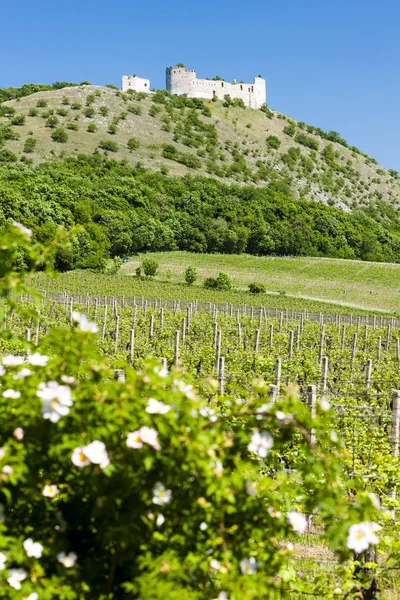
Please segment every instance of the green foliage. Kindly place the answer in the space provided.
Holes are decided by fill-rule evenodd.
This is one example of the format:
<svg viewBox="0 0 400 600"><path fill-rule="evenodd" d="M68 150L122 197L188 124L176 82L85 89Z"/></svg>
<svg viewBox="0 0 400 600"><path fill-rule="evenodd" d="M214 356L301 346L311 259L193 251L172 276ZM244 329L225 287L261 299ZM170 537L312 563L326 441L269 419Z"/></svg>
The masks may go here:
<svg viewBox="0 0 400 600"><path fill-rule="evenodd" d="M203 285L207 289L211 289L225 291L232 289L232 284L229 276L225 272L220 272L217 277L210 277L206 278Z"/></svg>
<svg viewBox="0 0 400 600"><path fill-rule="evenodd" d="M64 117L68 116L69 113L67 112L69 111L64 108L61 108L57 109L56 113L60 116Z"/></svg>
<svg viewBox="0 0 400 600"><path fill-rule="evenodd" d="M92 106L88 106L88 107L84 109L83 113L86 118L92 118L95 114L95 110Z"/></svg>
<svg viewBox="0 0 400 600"><path fill-rule="evenodd" d="M398 171L394 169L389 169L388 172L394 179L399 179L400 176Z"/></svg>
<svg viewBox="0 0 400 600"><path fill-rule="evenodd" d="M53 128L53 129L56 128L59 123L59 119L55 116L53 115L51 115L47 118L46 123L46 127Z"/></svg>
<svg viewBox="0 0 400 600"><path fill-rule="evenodd" d="M38 108L42 108L47 107L47 101L43 99L41 99L37 101L36 105Z"/></svg>
<svg viewBox="0 0 400 600"><path fill-rule="evenodd" d="M305 146L314 150L318 150L319 149L319 145L318 141L311 137L301 132L299 132L295 137L295 141Z"/></svg>
<svg viewBox="0 0 400 600"><path fill-rule="evenodd" d="M274 116L274 114L272 110L270 110L267 103L265 103L261 106L260 110L264 113L265 113L268 118L272 119Z"/></svg>
<svg viewBox="0 0 400 600"><path fill-rule="evenodd" d="M128 140L127 145L128 149L132 152L132 151L137 149L140 147L140 143L138 139L134 137L133 137Z"/></svg>
<svg viewBox="0 0 400 600"><path fill-rule="evenodd" d="M56 129L55 129L51 136L53 141L57 142L58 143L66 143L68 140L68 135L66 131L62 128L61 127Z"/></svg>
<svg viewBox="0 0 400 600"><path fill-rule="evenodd" d="M109 275L116 275L119 271L123 263L123 261L121 257L117 256L110 260L109 260L105 268L105 273Z"/></svg>
<svg viewBox="0 0 400 600"><path fill-rule="evenodd" d="M14 115L16 111L13 107L2 104L4 105L0 105L0 117L7 117L12 116Z"/></svg>
<svg viewBox="0 0 400 600"><path fill-rule="evenodd" d="M0 163L10 163L17 162L18 158L16 154L11 151L7 149L2 149L4 150L0 150Z"/></svg>
<svg viewBox="0 0 400 600"><path fill-rule="evenodd" d="M71 109L74 110L80 110L82 108L82 104L78 102L73 102L71 105Z"/></svg>
<svg viewBox="0 0 400 600"><path fill-rule="evenodd" d="M19 134L13 130L11 126L6 124L0 124L0 149L7 141L11 140L15 140L19 139Z"/></svg>
<svg viewBox="0 0 400 600"><path fill-rule="evenodd" d="M194 155L190 153L178 152L175 146L167 144L163 148L163 157L180 163L192 168L196 169L201 167L201 160Z"/></svg>
<svg viewBox="0 0 400 600"><path fill-rule="evenodd" d="M24 150L23 148L24 153L30 153L34 152L35 149L37 144L37 140L35 138L31 137L30 137L28 138L27 138L24 145Z"/></svg>
<svg viewBox="0 0 400 600"><path fill-rule="evenodd" d="M99 111L100 115L105 117L106 116L109 114L109 108L107 106L103 105L99 107Z"/></svg>
<svg viewBox="0 0 400 600"><path fill-rule="evenodd" d="M36 109L38 108L30 108L28 112L28 116L32 117L36 117L39 113L40 112Z"/></svg>
<svg viewBox="0 0 400 600"><path fill-rule="evenodd" d="M79 128L78 124L73 122L70 122L66 124L66 128L70 130L77 131L79 130Z"/></svg>
<svg viewBox="0 0 400 600"><path fill-rule="evenodd" d="M113 123L111 124L110 124L108 129L107 132L111 135L115 135L117 132L117 125Z"/></svg>
<svg viewBox="0 0 400 600"><path fill-rule="evenodd" d="M128 107L128 112L129 112L136 115L140 115L142 114L142 110L140 106L138 105L130 104Z"/></svg>
<svg viewBox="0 0 400 600"><path fill-rule="evenodd" d="M269 147L273 148L274 149L279 149L279 148L281 144L280 139L275 136L271 135L267 137L266 141Z"/></svg>
<svg viewBox="0 0 400 600"><path fill-rule="evenodd" d="M89 133L93 133L97 131L97 126L93 123L89 123L87 129L87 130Z"/></svg>
<svg viewBox="0 0 400 600"><path fill-rule="evenodd" d="M14 115L11 119L10 124L13 126L21 126L25 124L26 119L25 115Z"/></svg>
<svg viewBox="0 0 400 600"><path fill-rule="evenodd" d="M114 152L118 152L119 148L119 147L117 143L110 140L101 140L98 147L104 150Z"/></svg>
<svg viewBox="0 0 400 600"><path fill-rule="evenodd" d="M192 266L188 266L185 271L184 276L185 281L188 285L192 285L197 279L198 276L196 268Z"/></svg>
<svg viewBox="0 0 400 600"><path fill-rule="evenodd" d="M253 282L248 285L249 292L253 294L265 293L266 289L264 285L260 283Z"/></svg>
<svg viewBox="0 0 400 600"><path fill-rule="evenodd" d="M86 104L87 106L91 106L95 101L95 95L93 94L88 94L88 96L86 98Z"/></svg>
<svg viewBox="0 0 400 600"><path fill-rule="evenodd" d="M158 263L155 259L148 257L147 257L142 260L141 269L146 277L154 277L158 269Z"/></svg>
<svg viewBox="0 0 400 600"><path fill-rule="evenodd" d="M290 121L288 125L283 128L283 133L293 138L296 132L296 126L294 122L292 121Z"/></svg>

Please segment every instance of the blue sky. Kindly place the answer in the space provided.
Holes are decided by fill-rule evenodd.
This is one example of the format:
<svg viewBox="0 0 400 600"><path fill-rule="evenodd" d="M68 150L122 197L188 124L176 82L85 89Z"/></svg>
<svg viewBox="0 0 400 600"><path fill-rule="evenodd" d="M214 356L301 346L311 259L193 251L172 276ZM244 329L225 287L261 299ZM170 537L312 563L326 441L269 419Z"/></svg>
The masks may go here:
<svg viewBox="0 0 400 600"><path fill-rule="evenodd" d="M150 78L152 87L165 87L165 67L180 62L197 71L199 77L219 75L226 79L250 80L260 73L266 78L268 103L271 107L302 121L324 128L336 130L352 144L376 158L384 167L400 169L400 45L398 31L400 4L397 0L336 0L331 3L318 0L254 0L248 3L235 0L204 0L196 4L179 0L140 2L121 0L70 0L66 3L49 0L5 2L1 9L0 64L0 87L18 86L28 82L79 81L86 79L96 84L113 83L120 86L120 75L133 73Z"/></svg>

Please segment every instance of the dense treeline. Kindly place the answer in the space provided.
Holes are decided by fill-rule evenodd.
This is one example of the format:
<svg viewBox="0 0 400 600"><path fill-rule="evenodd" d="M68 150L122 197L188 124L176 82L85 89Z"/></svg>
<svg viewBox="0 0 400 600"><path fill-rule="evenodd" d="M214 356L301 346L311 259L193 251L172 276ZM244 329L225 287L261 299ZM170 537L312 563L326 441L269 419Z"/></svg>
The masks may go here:
<svg viewBox="0 0 400 600"><path fill-rule="evenodd" d="M197 177L170 178L164 175L141 169L133 169L100 156L81 156L76 159L66 159L63 163L43 164L35 169L22 164L0 164L0 228L13 219L33 229L36 240L47 242L55 236L60 224L69 229L75 225L81 226L57 255L57 267L63 270L75 268L100 268L105 257L125 255L140 251L187 250L196 252L247 253L259 255L301 255L352 258L377 261L400 262L400 218L397 211L383 202L348 212L312 201L294 199L287 185L278 183L265 187L227 185L212 179Z"/></svg>
<svg viewBox="0 0 400 600"><path fill-rule="evenodd" d="M32 94L38 92L48 91L52 90L61 89L65 87L77 86L78 84L67 82L56 82L52 84L25 84L20 87L16 87L0 88L0 103L7 101L16 99L24 97ZM82 84L88 84L88 82L82 82Z"/></svg>

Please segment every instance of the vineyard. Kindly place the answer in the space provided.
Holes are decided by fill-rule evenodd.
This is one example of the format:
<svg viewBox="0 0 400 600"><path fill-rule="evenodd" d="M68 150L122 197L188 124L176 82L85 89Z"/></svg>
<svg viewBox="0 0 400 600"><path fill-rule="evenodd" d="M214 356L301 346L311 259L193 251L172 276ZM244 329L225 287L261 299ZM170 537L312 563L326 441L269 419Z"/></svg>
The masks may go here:
<svg viewBox="0 0 400 600"><path fill-rule="evenodd" d="M115 370L116 377L123 377L125 368L143 369L150 358L158 361L166 369L179 368L188 373L198 387L209 377L213 377L219 395L228 397L240 404L251 391L255 380L265 380L269 386L269 394L273 402L277 402L282 389L297 385L304 403L313 411L333 411L347 451L348 476L369 479L369 487L377 492L391 508L400 479L395 473L398 465L392 458L397 457L400 413L400 371L400 324L397 318L373 315L333 314L320 312L270 309L263 307L206 302L101 296L44 293L36 318L23 323L18 317L5 318L6 326L24 331L36 346L50 328L59 325L72 326L74 312L84 313L98 328L96 343ZM32 308L35 304L29 296L20 298L22 304ZM6 350L16 352L22 349L13 347Z"/></svg>

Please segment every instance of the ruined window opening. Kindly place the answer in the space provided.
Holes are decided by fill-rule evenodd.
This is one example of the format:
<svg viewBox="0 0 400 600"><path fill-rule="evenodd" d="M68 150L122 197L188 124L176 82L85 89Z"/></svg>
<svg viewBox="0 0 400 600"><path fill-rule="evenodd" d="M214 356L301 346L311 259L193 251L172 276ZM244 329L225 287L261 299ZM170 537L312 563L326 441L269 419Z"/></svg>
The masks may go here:
<svg viewBox="0 0 400 600"><path fill-rule="evenodd" d="M214 89L213 91L213 95L215 98L216 94L216 92Z"/></svg>
<svg viewBox="0 0 400 600"><path fill-rule="evenodd" d="M254 92L254 86L251 86L251 91Z"/></svg>
<svg viewBox="0 0 400 600"><path fill-rule="evenodd" d="M243 85L240 85L240 89L242 92L243 88Z"/></svg>
<svg viewBox="0 0 400 600"><path fill-rule="evenodd" d="M224 87L224 83L222 81L221 86Z"/></svg>

